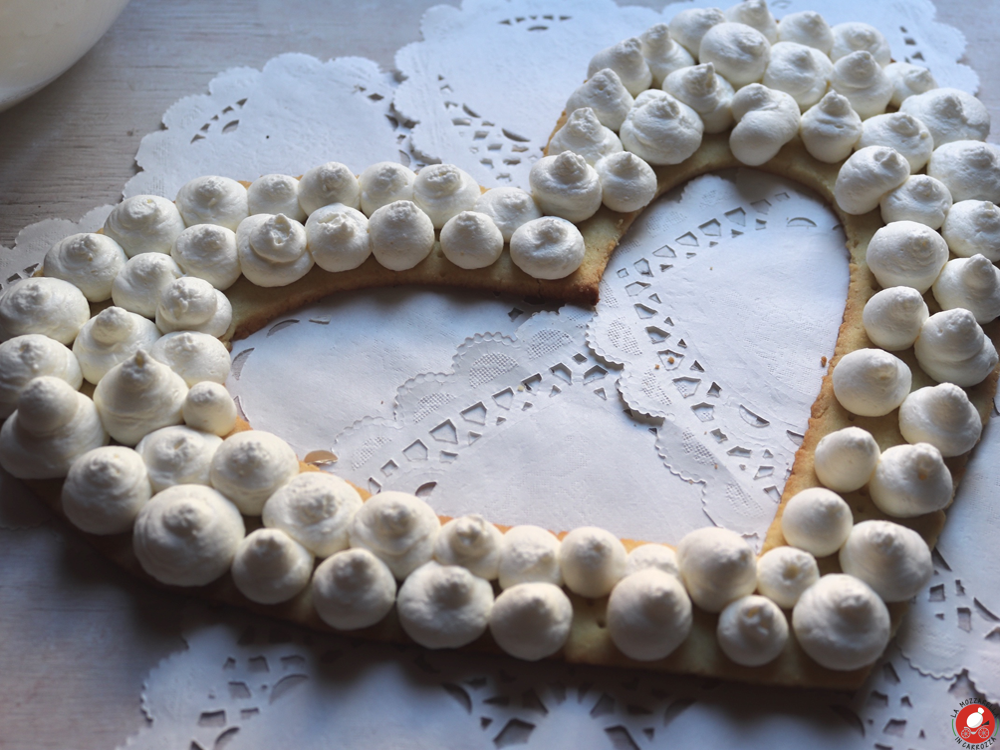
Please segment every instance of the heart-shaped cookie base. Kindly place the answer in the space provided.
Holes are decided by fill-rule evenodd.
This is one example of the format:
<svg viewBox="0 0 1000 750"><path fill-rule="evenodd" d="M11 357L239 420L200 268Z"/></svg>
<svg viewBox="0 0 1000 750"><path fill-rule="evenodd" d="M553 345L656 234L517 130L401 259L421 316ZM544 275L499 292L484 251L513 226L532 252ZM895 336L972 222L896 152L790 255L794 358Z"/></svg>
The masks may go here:
<svg viewBox="0 0 1000 750"><path fill-rule="evenodd" d="M447 261L437 245L429 257L410 271L390 272L371 259L354 271L332 274L315 267L306 277L286 287L261 288L242 279L228 291L234 312L233 337L245 337L288 311L331 294L365 288L411 284L456 286L580 304L596 303L599 281L615 247L639 213L617 214L604 207L595 216L579 225L588 246L583 266L564 280L548 281L533 279L512 264L508 254L487 270L465 271ZM574 607L573 629L561 656L567 662L637 667L768 684L853 689L865 681L869 668L840 673L818 666L791 639L778 659L760 668L739 667L723 655L715 636L717 616L695 609L695 624L689 639L667 659L641 663L627 658L613 645L604 623L606 600L589 600L570 594ZM131 533L108 537L87 535L98 549L125 569L156 586L247 609L321 630L329 630L312 607L308 590L283 605L265 606L252 603L237 590L228 574L210 585L189 590L162 586L141 569L132 551ZM828 373L813 408L808 430L783 493L783 502L802 489L818 485L811 461L816 444L825 434L849 425L865 427L883 447L903 443L894 413L882 418L862 418L849 414L834 398ZM850 254L850 284L843 322L830 368L846 353L870 345L861 322L862 307L878 287L864 260L869 239L883 223L878 211L862 216L846 215L839 211ZM760 169L796 180L823 196L837 210L832 191L841 165L817 162L796 139ZM680 165L656 168L659 195L699 175L740 165L731 153L726 135L706 136L698 152ZM357 634L383 641L407 641L394 615ZM873 505L865 489L845 496L857 521L885 517ZM932 546L944 523L943 511L903 522L918 531ZM985 421L998 378L996 371L985 381L968 392ZM60 481L32 481L28 484L59 514ZM764 551L783 544L779 511L764 543ZM910 355L902 354L914 373L914 387L933 384ZM486 634L468 648L499 654L500 650ZM960 478L967 456L947 460L955 480ZM898 626L906 604L890 605L894 627ZM823 574L839 570L835 557L820 561ZM1000 337L995 323L986 330L996 342ZM248 530L259 524L259 519L250 519ZM640 543L624 540L629 549Z"/></svg>

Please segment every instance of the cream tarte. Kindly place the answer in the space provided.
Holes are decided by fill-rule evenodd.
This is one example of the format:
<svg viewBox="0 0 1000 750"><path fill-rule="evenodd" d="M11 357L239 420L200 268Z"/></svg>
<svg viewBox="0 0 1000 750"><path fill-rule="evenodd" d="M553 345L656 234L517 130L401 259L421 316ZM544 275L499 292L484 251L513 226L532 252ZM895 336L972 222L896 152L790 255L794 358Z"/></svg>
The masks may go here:
<svg viewBox="0 0 1000 750"><path fill-rule="evenodd" d="M135 551L112 543L116 556L165 585L205 586L211 595L314 624L399 632L382 620L397 599L392 577L399 579L403 631L431 648L466 644L488 628L500 649L529 660L561 652L568 661L634 664L780 684L856 686L883 648L898 610L884 604L910 595L927 570L922 549L935 541L954 487L996 384L997 351L983 329L995 310L996 270L976 247L973 226L987 222L1000 176L984 106L965 93L933 88L933 77L915 66L893 69L885 37L867 24L828 26L818 14L794 14L777 23L760 1L725 11L682 11L672 21L598 53L554 132L552 152L532 169L532 193L481 190L462 169L440 164L415 174L396 164L376 164L357 177L333 161L301 176L267 175L248 186L214 175L188 182L173 203L153 196L130 198L111 214L104 232L57 244L38 278L14 285L0 297L0 334L49 336L68 346L107 297L174 336L213 335L225 341L258 329L277 314L335 291L390 284L443 283L591 304L612 250L642 207L674 185L714 169L746 163L798 179L830 199L846 227L853 265L844 326L761 560L734 533L708 527L680 539L677 557L585 527L560 536L530 526L503 533L475 517L444 525L416 496L386 492L359 506L342 502L337 543L325 545L321 493L268 519L268 507L305 469L281 438L261 432L235 432L204 460L213 490L185 483L129 502L128 514L138 513ZM99 380L95 412L112 438L133 446L154 430L180 424L224 436L234 419L212 377L156 352L132 351ZM13 460L27 449L12 427L37 411L28 397L6 424L0 452L16 476L31 480L53 475ZM876 593L885 549L905 585ZM916 528L864 536L862 523L887 516ZM121 505L119 483L102 480L89 483L87 493L109 486L108 503ZM898 193L928 160L931 184ZM246 537L240 512L276 528ZM59 453L71 476L83 475L98 459L84 452L75 471ZM816 63L805 81L789 69L805 55ZM968 273L954 267L941 278L950 254L971 259ZM730 134L704 135L726 117L737 122ZM305 583L312 554L329 555ZM235 558L235 589L220 580ZM227 273L209 273L216 250ZM911 548L918 551L920 576L909 569ZM706 95L735 90L700 107ZM189 477L157 467L156 476ZM203 563L193 569L185 549Z"/></svg>

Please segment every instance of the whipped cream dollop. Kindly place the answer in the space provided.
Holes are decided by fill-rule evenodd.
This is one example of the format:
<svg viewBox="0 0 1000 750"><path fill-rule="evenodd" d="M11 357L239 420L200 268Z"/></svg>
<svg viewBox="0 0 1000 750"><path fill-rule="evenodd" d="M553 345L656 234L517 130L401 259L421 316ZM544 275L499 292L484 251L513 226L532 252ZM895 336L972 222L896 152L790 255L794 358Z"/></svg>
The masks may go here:
<svg viewBox="0 0 1000 750"><path fill-rule="evenodd" d="M888 515L905 518L914 517L945 508L951 501L954 488L951 474L937 448L927 443L917 443L910 445L897 445L884 450L869 485L870 496L877 507Z"/></svg>
<svg viewBox="0 0 1000 750"><path fill-rule="evenodd" d="M880 201L881 215L885 223L900 221L915 221L936 230L941 228L953 204L953 200L949 190L941 181L923 174L909 176L902 185L886 194Z"/></svg>
<svg viewBox="0 0 1000 750"><path fill-rule="evenodd" d="M871 433L859 427L849 426L830 433L821 438L816 446L814 454L814 468L819 479L827 488L840 493L852 492L861 488L868 482L874 471L880 456L880 448Z"/></svg>
<svg viewBox="0 0 1000 750"><path fill-rule="evenodd" d="M480 186L469 174L455 165L447 164L438 164L422 168L416 177L413 187L413 202L430 217L435 229L439 229L452 217L463 211L472 209L481 194Z"/></svg>
<svg viewBox="0 0 1000 750"><path fill-rule="evenodd" d="M855 148L862 148L870 146L887 146L893 148L908 160L912 174L918 172L928 163L934 148L933 138L926 126L914 117L903 112L897 112L889 114L876 115L865 120L863 124L862 135Z"/></svg>
<svg viewBox="0 0 1000 750"><path fill-rule="evenodd" d="M528 221L541 218L542 214L537 204L529 193L519 188L513 187L497 187L489 190L481 195L474 206L473 211L488 215L500 231L504 241L509 242L515 230Z"/></svg>
<svg viewBox="0 0 1000 750"><path fill-rule="evenodd" d="M397 598L397 610L402 628L417 644L433 649L461 647L477 639L486 631L494 601L493 591L489 582L474 575L464 567L453 565L443 565L432 559L409 574L400 587Z"/></svg>
<svg viewBox="0 0 1000 750"><path fill-rule="evenodd" d="M445 257L460 268L469 269L487 268L498 260L503 250L504 240L499 229L488 215L472 211L464 211L449 219L440 232L440 242L441 250Z"/></svg>
<svg viewBox="0 0 1000 750"><path fill-rule="evenodd" d="M554 133L547 147L547 154L551 157L567 150L582 156L592 166L603 157L613 153L623 151L622 143L614 131L601 124L593 109L589 107L583 107L573 111L568 117L564 125Z"/></svg>
<svg viewBox="0 0 1000 750"><path fill-rule="evenodd" d="M771 89L761 84L752 83L743 87L733 96L732 111L737 124L732 130L729 141L733 154L741 163L751 166L758 166L768 161L776 155L784 144L789 142L798 134L800 127L799 107L789 94Z"/></svg>
<svg viewBox="0 0 1000 750"><path fill-rule="evenodd" d="M882 199L887 193L903 184L910 175L909 164L905 158L892 148L883 146L872 146L858 150L848 158L841 168L835 184L834 193L838 206L848 214L857 215L867 213L878 207Z"/></svg>
<svg viewBox="0 0 1000 750"><path fill-rule="evenodd" d="M225 344L209 334L189 331L180 331L167 334L159 338L150 350L150 356L168 366L182 378L189 387L201 382L206 381L223 384L228 376L231 366L231 356Z"/></svg>
<svg viewBox="0 0 1000 750"><path fill-rule="evenodd" d="M665 658L684 642L691 630L693 618L691 600L678 578L655 568L645 568L630 574L621 580L612 591L607 604L607 626L610 637L620 651L630 658L643 662Z"/></svg>
<svg viewBox="0 0 1000 750"><path fill-rule="evenodd" d="M67 346L73 342L82 327L90 317L90 306L82 291L71 283L58 278L44 277L33 277L13 283L0 294L0 336L7 338L29 334L43 334Z"/></svg>
<svg viewBox="0 0 1000 750"><path fill-rule="evenodd" d="M368 216L383 206L398 200L413 200L413 186L417 175L411 169L399 163L385 161L375 163L364 170L358 179L361 192L360 199L361 210Z"/></svg>
<svg viewBox="0 0 1000 750"><path fill-rule="evenodd" d="M624 147L652 165L678 164L690 157L700 146L704 129L702 121L695 110L663 91L649 90L638 97L621 127L620 136Z"/></svg>
<svg viewBox="0 0 1000 750"><path fill-rule="evenodd" d="M144 461L133 449L122 446L102 446L86 452L74 460L63 483L61 494L61 506L68 519L78 528L88 533L103 535L118 534L129 530L140 510L153 495Z"/></svg>
<svg viewBox="0 0 1000 750"><path fill-rule="evenodd" d="M933 286L934 296L943 309L964 308L970 310L981 325L990 322L1000 315L1000 270L981 254L977 254L969 258L957 258L947 263Z"/></svg>
<svg viewBox="0 0 1000 750"><path fill-rule="evenodd" d="M489 629L494 641L507 653L523 660L534 661L553 655L564 646L569 637L573 616L573 606L566 594L555 584L544 582L529 582L519 584L506 589L497 596L490 614Z"/></svg>
<svg viewBox="0 0 1000 750"><path fill-rule="evenodd" d="M509 247L512 262L523 271L534 278L547 279L557 279L566 277L578 269L582 263L586 252L585 242L579 229L571 222L555 216L546 216L525 223L512 234Z"/></svg>
<svg viewBox="0 0 1000 750"><path fill-rule="evenodd" d="M924 93L938 87L936 80L927 68L906 62L893 62L883 68L893 87L893 96L890 102L891 106L899 108L904 100L912 96Z"/></svg>
<svg viewBox="0 0 1000 750"><path fill-rule="evenodd" d="M814 487L803 490L792 497L785 505L780 520L782 533L789 544L810 553L818 558L830 555L838 550L847 538L853 525L853 516L849 506L837 493L825 488Z"/></svg>
<svg viewBox="0 0 1000 750"><path fill-rule="evenodd" d="M792 609L804 591L819 580L820 574L815 557L807 551L791 546L780 546L772 549L762 555L757 562L757 588L760 593L784 609Z"/></svg>
<svg viewBox="0 0 1000 750"><path fill-rule="evenodd" d="M791 95L803 112L820 101L827 91L833 70L833 64L827 55L811 46L784 41L773 45L771 49L771 56L763 77L763 84L769 88L782 91Z"/></svg>
<svg viewBox="0 0 1000 750"><path fill-rule="evenodd" d="M371 626L383 619L393 607L396 597L396 581L387 565L367 549L354 548L341 551L327 558L316 569L313 575L311 591L313 605L321 619L332 627L341 630L354 630Z"/></svg>
<svg viewBox="0 0 1000 750"><path fill-rule="evenodd" d="M114 366L130 358L141 349L149 351L161 335L156 325L148 319L117 306L110 306L86 322L75 340L72 349L78 361L84 378L95 385Z"/></svg>
<svg viewBox="0 0 1000 750"><path fill-rule="evenodd" d="M669 30L671 37L679 43L697 59L702 39L709 29L716 25L726 22L726 18L723 11L718 8L693 8L682 10L675 14L669 23Z"/></svg>
<svg viewBox="0 0 1000 750"><path fill-rule="evenodd" d="M862 521L855 525L839 554L840 565L844 573L854 576L867 584L886 602L905 601L916 595L930 580L933 574L931 552L926 542L917 532L893 522L882 520Z"/></svg>
<svg viewBox="0 0 1000 750"><path fill-rule="evenodd" d="M849 411L860 416L872 417L885 415L897 408L909 392L912 380L912 374L908 365L896 356L879 349L864 348L850 352L842 357L834 368L832 379L834 394L842 406Z"/></svg>
<svg viewBox="0 0 1000 750"><path fill-rule="evenodd" d="M144 253L130 258L113 281L112 288L112 299L115 305L150 319L154 318L162 291L175 280L183 276L184 272L172 257L161 253Z"/></svg>
<svg viewBox="0 0 1000 750"><path fill-rule="evenodd" d="M728 22L745 24L755 29L765 36L769 43L773 45L778 41L778 23L770 11L765 0L747 0L730 7L723 12Z"/></svg>
<svg viewBox="0 0 1000 750"><path fill-rule="evenodd" d="M42 376L51 376L64 380L75 390L79 389L83 381L82 369L77 358L70 349L51 338L41 334L24 334L0 343L0 420L7 417L15 410L19 394L32 379Z"/></svg>
<svg viewBox="0 0 1000 750"><path fill-rule="evenodd" d="M181 408L187 393L188 387L182 378L141 348L133 356L110 369L97 385L94 394L94 401L105 428L114 440L133 447L146 435L159 428L183 423Z"/></svg>
<svg viewBox="0 0 1000 750"><path fill-rule="evenodd" d="M936 148L954 141L965 140L984 141L990 132L990 115L985 105L973 95L956 88L943 87L931 89L908 97L901 102L899 111L912 115L923 123L931 133Z"/></svg>
<svg viewBox="0 0 1000 750"><path fill-rule="evenodd" d="M55 243L46 254L43 261L43 272L46 277L58 278L68 282L79 288L90 302L101 302L111 298L113 280L125 264L127 257L120 245L108 236L94 233L77 233L69 236Z"/></svg>
<svg viewBox="0 0 1000 750"><path fill-rule="evenodd" d="M971 257L979 253L994 263L1000 262L1000 209L991 201L966 200L954 203L946 216L941 232L952 252L958 257Z"/></svg>
<svg viewBox="0 0 1000 750"><path fill-rule="evenodd" d="M874 60L882 67L890 65L892 55L889 43L883 34L877 29L869 24L861 22L847 22L832 26L833 44L829 52L831 59L836 62L842 58L861 51L871 54Z"/></svg>
<svg viewBox="0 0 1000 750"><path fill-rule="evenodd" d="M140 510L133 528L133 547L136 557L145 571L161 583L179 586L199 586L208 584L228 571L238 547L245 534L245 526L239 510L216 490L202 485L177 485L157 494Z"/></svg>
<svg viewBox="0 0 1000 750"><path fill-rule="evenodd" d="M215 337L223 337L229 329L232 322L232 306L224 293L216 289L207 281L196 277L186 276L173 282L163 290L157 308L155 322L161 332L190 331L208 334Z"/></svg>
<svg viewBox="0 0 1000 750"><path fill-rule="evenodd" d="M300 180L298 197L299 203L306 214L310 214L322 207L337 203L356 209L360 208L361 189L359 181L347 166L338 162L328 162L305 171Z"/></svg>
<svg viewBox="0 0 1000 750"><path fill-rule="evenodd" d="M543 214L562 218L578 224L596 213L602 202L602 190L598 174L584 156L567 151L555 155L544 157L535 162L530 171L529 178L532 194Z"/></svg>
<svg viewBox="0 0 1000 750"><path fill-rule="evenodd" d="M836 59L830 78L831 88L847 98L858 115L864 120L870 117L884 113L893 95L894 90L893 85L877 60L866 50L858 50Z"/></svg>
<svg viewBox="0 0 1000 750"><path fill-rule="evenodd" d="M222 439L217 435L199 431L183 425L175 425L153 431L140 440L135 449L145 462L153 492L159 492L171 486L181 484L210 484L210 465L215 452L222 443Z"/></svg>
<svg viewBox="0 0 1000 750"><path fill-rule="evenodd" d="M93 402L62 379L50 376L41 376L30 381L23 389L18 398L16 410L7 418L0 429L0 465L13 476L23 479L51 479L64 477L75 459L86 452L108 443L108 437Z"/></svg>
<svg viewBox="0 0 1000 750"><path fill-rule="evenodd" d="M551 532L535 525L519 525L511 528L503 536L500 546L500 556L498 564L498 577L501 588L505 589L528 582L543 582L557 586L561 585L563 581L559 558L560 540Z"/></svg>
<svg viewBox="0 0 1000 750"><path fill-rule="evenodd" d="M274 215L257 214L241 222L236 231L237 250L241 269L246 278L257 286L268 287L285 286L303 277L313 267L314 259L308 251L306 230L302 224L282 214Z"/></svg>
<svg viewBox="0 0 1000 750"><path fill-rule="evenodd" d="M911 347L919 335L923 325L929 316L929 311L921 293L912 287L900 286L881 290L870 298L863 311L863 324L867 334L872 343L888 351L899 351Z"/></svg>
<svg viewBox="0 0 1000 750"><path fill-rule="evenodd" d="M267 499L262 510L262 521L265 526L282 530L317 557L326 558L349 547L349 528L354 515L362 506L362 498L353 486L339 477L323 472L303 472L293 477L283 484Z"/></svg>
<svg viewBox="0 0 1000 750"><path fill-rule="evenodd" d="M496 580L499 574L500 549L503 535L497 527L477 514L452 519L443 525L435 543L434 558L443 565L458 565L468 569L472 574L487 580Z"/></svg>
<svg viewBox="0 0 1000 750"><path fill-rule="evenodd" d="M221 436L225 436L232 432L237 420L237 412L234 400L224 385L210 381L200 381L190 386L182 407L184 423L195 429Z"/></svg>
<svg viewBox="0 0 1000 750"><path fill-rule="evenodd" d="M705 133L721 133L733 124L732 103L734 89L728 81L716 73L712 63L681 68L668 75L662 85L662 89L696 111L701 118Z"/></svg>
<svg viewBox="0 0 1000 750"><path fill-rule="evenodd" d="M639 210L650 203L656 195L658 185L656 175L651 166L633 153L623 151L608 156L600 160L595 166L602 189L602 201L610 210L626 213Z"/></svg>
<svg viewBox="0 0 1000 750"><path fill-rule="evenodd" d="M246 515L260 515L267 499L279 488L299 473L299 465L294 450L281 438L271 433L259 430L250 430L229 435L212 455L209 477L211 484L228 498Z"/></svg>
<svg viewBox="0 0 1000 750"><path fill-rule="evenodd" d="M434 244L434 224L429 216L412 201L400 200L386 205L373 212L369 218L369 232L372 252L379 263L388 269L399 271L412 268L429 256Z"/></svg>
<svg viewBox="0 0 1000 750"><path fill-rule="evenodd" d="M234 583L241 593L252 601L263 604L275 604L289 600L296 596L308 586L313 572L313 557L305 548L282 531L277 529L264 528L255 530L244 538L236 549L231 568Z"/></svg>
<svg viewBox="0 0 1000 750"><path fill-rule="evenodd" d="M680 579L680 570L678 565L676 552L671 548L661 544L647 543L634 548L629 552L626 562L626 576L650 568L655 568Z"/></svg>
<svg viewBox="0 0 1000 750"><path fill-rule="evenodd" d="M247 189L240 183L230 178L218 176L203 176L191 180L181 187L176 196L175 204L187 227L199 224L217 224L235 231L240 223L249 215Z"/></svg>
<svg viewBox="0 0 1000 750"><path fill-rule="evenodd" d="M813 11L802 11L785 15L778 24L777 35L778 42L792 42L815 48L828 56L833 46L834 39L831 27L820 13Z"/></svg>
<svg viewBox="0 0 1000 750"><path fill-rule="evenodd" d="M980 200L995 202L1000 201L1000 150L994 145L978 141L963 140L950 142L936 148L932 154L926 172L947 186L954 201Z"/></svg>
<svg viewBox="0 0 1000 750"><path fill-rule="evenodd" d="M617 43L596 53L589 63L587 75L589 78L601 70L610 69L616 73L627 90L634 96L649 88L652 83L652 73L643 53L643 44L639 38L630 38Z"/></svg>
<svg viewBox="0 0 1000 750"><path fill-rule="evenodd" d="M671 38L668 25L664 23L658 23L649 28L640 35L641 50L652 75L652 87L661 87L666 77L675 71L696 64L693 56L682 45Z"/></svg>
<svg viewBox="0 0 1000 750"><path fill-rule="evenodd" d="M260 177L247 188L248 209L250 215L261 214L275 215L280 213L301 222L305 220L306 213L299 203L299 189L300 181L291 175L272 173Z"/></svg>
<svg viewBox="0 0 1000 750"><path fill-rule="evenodd" d="M800 134L807 151L815 158L826 163L834 163L849 157L862 131L862 120L852 108L848 99L834 91L830 91L815 105L806 111L801 117Z"/></svg>
<svg viewBox="0 0 1000 750"><path fill-rule="evenodd" d="M984 333L971 311L960 308L956 308L931 315L925 322L914 345L914 351L921 368L938 382L951 382L963 387L973 386L981 382L991 373L998 363L998 354L992 342Z"/></svg>
<svg viewBox="0 0 1000 750"><path fill-rule="evenodd" d="M591 108L601 123L615 132L620 129L633 105L634 99L621 81L617 73L610 69L602 69L593 75L570 95L564 109L568 114L582 107Z"/></svg>
<svg viewBox="0 0 1000 750"><path fill-rule="evenodd" d="M724 608L720 614L716 630L717 640L722 651L733 661L743 666L756 667L772 662L782 651L788 639L788 624L784 614L776 603L765 596L749 595L732 602Z"/></svg>
<svg viewBox="0 0 1000 750"><path fill-rule="evenodd" d="M625 574L627 553L621 541L611 532L595 527L579 527L566 534L559 547L559 561L564 583L572 592L588 598L597 598L608 595L616 584Z"/></svg>
<svg viewBox="0 0 1000 750"><path fill-rule="evenodd" d="M942 383L935 386L924 387L911 393L900 407L899 420L900 430L905 440L910 443L929 443L938 449L944 457L958 456L971 450L979 440L983 427L982 418L963 389L951 383Z"/></svg>
<svg viewBox="0 0 1000 750"><path fill-rule="evenodd" d="M383 491L373 496L355 513L349 528L350 543L352 547L362 547L371 551L386 563L397 579L402 580L418 567L431 560L440 528L440 522L430 505L414 495L396 491Z"/></svg>
<svg viewBox="0 0 1000 750"><path fill-rule="evenodd" d="M705 527L688 533L681 540L676 550L678 562L683 581L694 603L708 612L720 612L732 601L752 593L756 587L756 556L745 539L735 532L717 527Z"/></svg>
<svg viewBox="0 0 1000 750"><path fill-rule="evenodd" d="M766 37L758 30L743 23L724 22L713 26L707 30L701 40L698 50L698 58L701 63L712 63L719 74L725 78L736 88L761 80L770 59L771 46Z"/></svg>
<svg viewBox="0 0 1000 750"><path fill-rule="evenodd" d="M318 265L326 271L335 272L351 270L361 265L371 254L371 244L368 231L368 218L360 211L341 204L333 204L314 211L305 223L305 228L308 251Z"/></svg>
<svg viewBox="0 0 1000 750"><path fill-rule="evenodd" d="M869 242L866 255L868 265L882 287L909 286L922 293L930 289L948 260L949 249L946 242L940 234L924 224L910 221L898 221L886 225L877 230Z"/></svg>
<svg viewBox="0 0 1000 750"><path fill-rule="evenodd" d="M888 609L877 593L861 580L845 574L828 574L802 594L792 613L792 628L799 645L814 661L831 670L844 671L857 669L872 663L882 654L889 642L891 625Z"/></svg>
<svg viewBox="0 0 1000 750"><path fill-rule="evenodd" d="M105 222L103 229L104 234L119 244L128 257L150 252L170 254L175 240L185 227L184 219L174 202L162 197L153 195L138 195L127 198L113 208Z"/></svg>
<svg viewBox="0 0 1000 750"><path fill-rule="evenodd" d="M225 227L209 224L199 224L187 228L176 238L172 255L177 264L185 274L206 280L215 288L224 291L234 284L242 272L240 264L235 231Z"/></svg>

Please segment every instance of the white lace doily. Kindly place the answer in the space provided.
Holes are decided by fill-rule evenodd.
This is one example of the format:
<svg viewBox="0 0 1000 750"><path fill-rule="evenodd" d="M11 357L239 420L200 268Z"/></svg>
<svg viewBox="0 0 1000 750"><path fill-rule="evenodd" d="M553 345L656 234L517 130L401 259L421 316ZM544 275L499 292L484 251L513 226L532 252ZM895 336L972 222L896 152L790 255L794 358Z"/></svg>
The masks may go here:
<svg viewBox="0 0 1000 750"><path fill-rule="evenodd" d="M395 64L406 77L395 97L396 109L416 124L411 135L413 149L429 162L445 160L460 166L487 186L510 184L527 188L529 168L540 155L570 93L583 82L590 57L598 50L636 34L657 22L668 21L682 8L719 6L715 0L668 4L660 14L645 8L618 8L609 0L579 2L464 0L461 9L441 5L426 14L421 30L425 40L400 49ZM926 0L893 0L870 3L856 1L777 0L770 4L776 17L803 10L820 10L831 24L860 20L876 25L886 36L897 58L930 67L940 85L976 92L979 76L966 65L958 63L965 49L965 38L956 29L934 22L934 7Z"/></svg>
<svg viewBox="0 0 1000 750"><path fill-rule="evenodd" d="M518 299L407 289L341 295L292 314L236 345L230 387L253 425L277 431L300 450L332 450L338 472L364 485L415 490L445 514L478 510L503 523L533 522L557 529L595 522L625 536L675 541L688 530L712 522L738 530L757 544L770 521L834 341L847 281L842 235L829 209L790 182L743 170L697 180L649 208L612 258L596 311L530 305ZM126 744L133 747L427 747L691 747L939 748L951 741L950 712L976 689L1000 698L1000 598L997 593L999 515L992 502L1000 485L1000 432L994 420L976 452L935 557L935 577L909 614L900 636L857 694L769 691L710 681L387 647L278 627L250 617L193 611L183 630L188 646L152 670L142 696L149 724ZM301 55L279 55L260 69L236 69L218 75L207 94L181 100L164 115L165 129L145 137L137 158L142 169L124 192L171 194L190 177L213 172L243 179L273 171L297 174L324 160L339 159L357 171L374 161L455 162L486 184L527 184L527 171L595 51L675 13L593 4L493 0L434 9L423 19L423 40L397 53L403 83L365 59L320 61ZM930 2L859 3L776 0L775 14L815 7L833 22L861 19L880 26L899 56L929 65L941 84L976 90L976 75L958 62L965 44L958 31L935 23ZM74 222L55 220L28 227L0 258L0 284L29 273L57 237L101 226L109 206ZM2 512L0 529L43 524L44 515Z"/></svg>

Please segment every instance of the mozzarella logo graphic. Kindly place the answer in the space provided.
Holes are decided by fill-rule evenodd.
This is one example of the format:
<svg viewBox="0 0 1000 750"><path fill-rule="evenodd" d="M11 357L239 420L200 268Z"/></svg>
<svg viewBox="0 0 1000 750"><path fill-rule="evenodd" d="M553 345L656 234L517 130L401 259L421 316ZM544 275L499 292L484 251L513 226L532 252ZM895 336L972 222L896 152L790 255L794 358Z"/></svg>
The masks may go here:
<svg viewBox="0 0 1000 750"><path fill-rule="evenodd" d="M961 747L972 748L981 748L990 747L996 739L996 720L993 706L969 701L963 701L962 705L953 715L953 729L956 743Z"/></svg>

